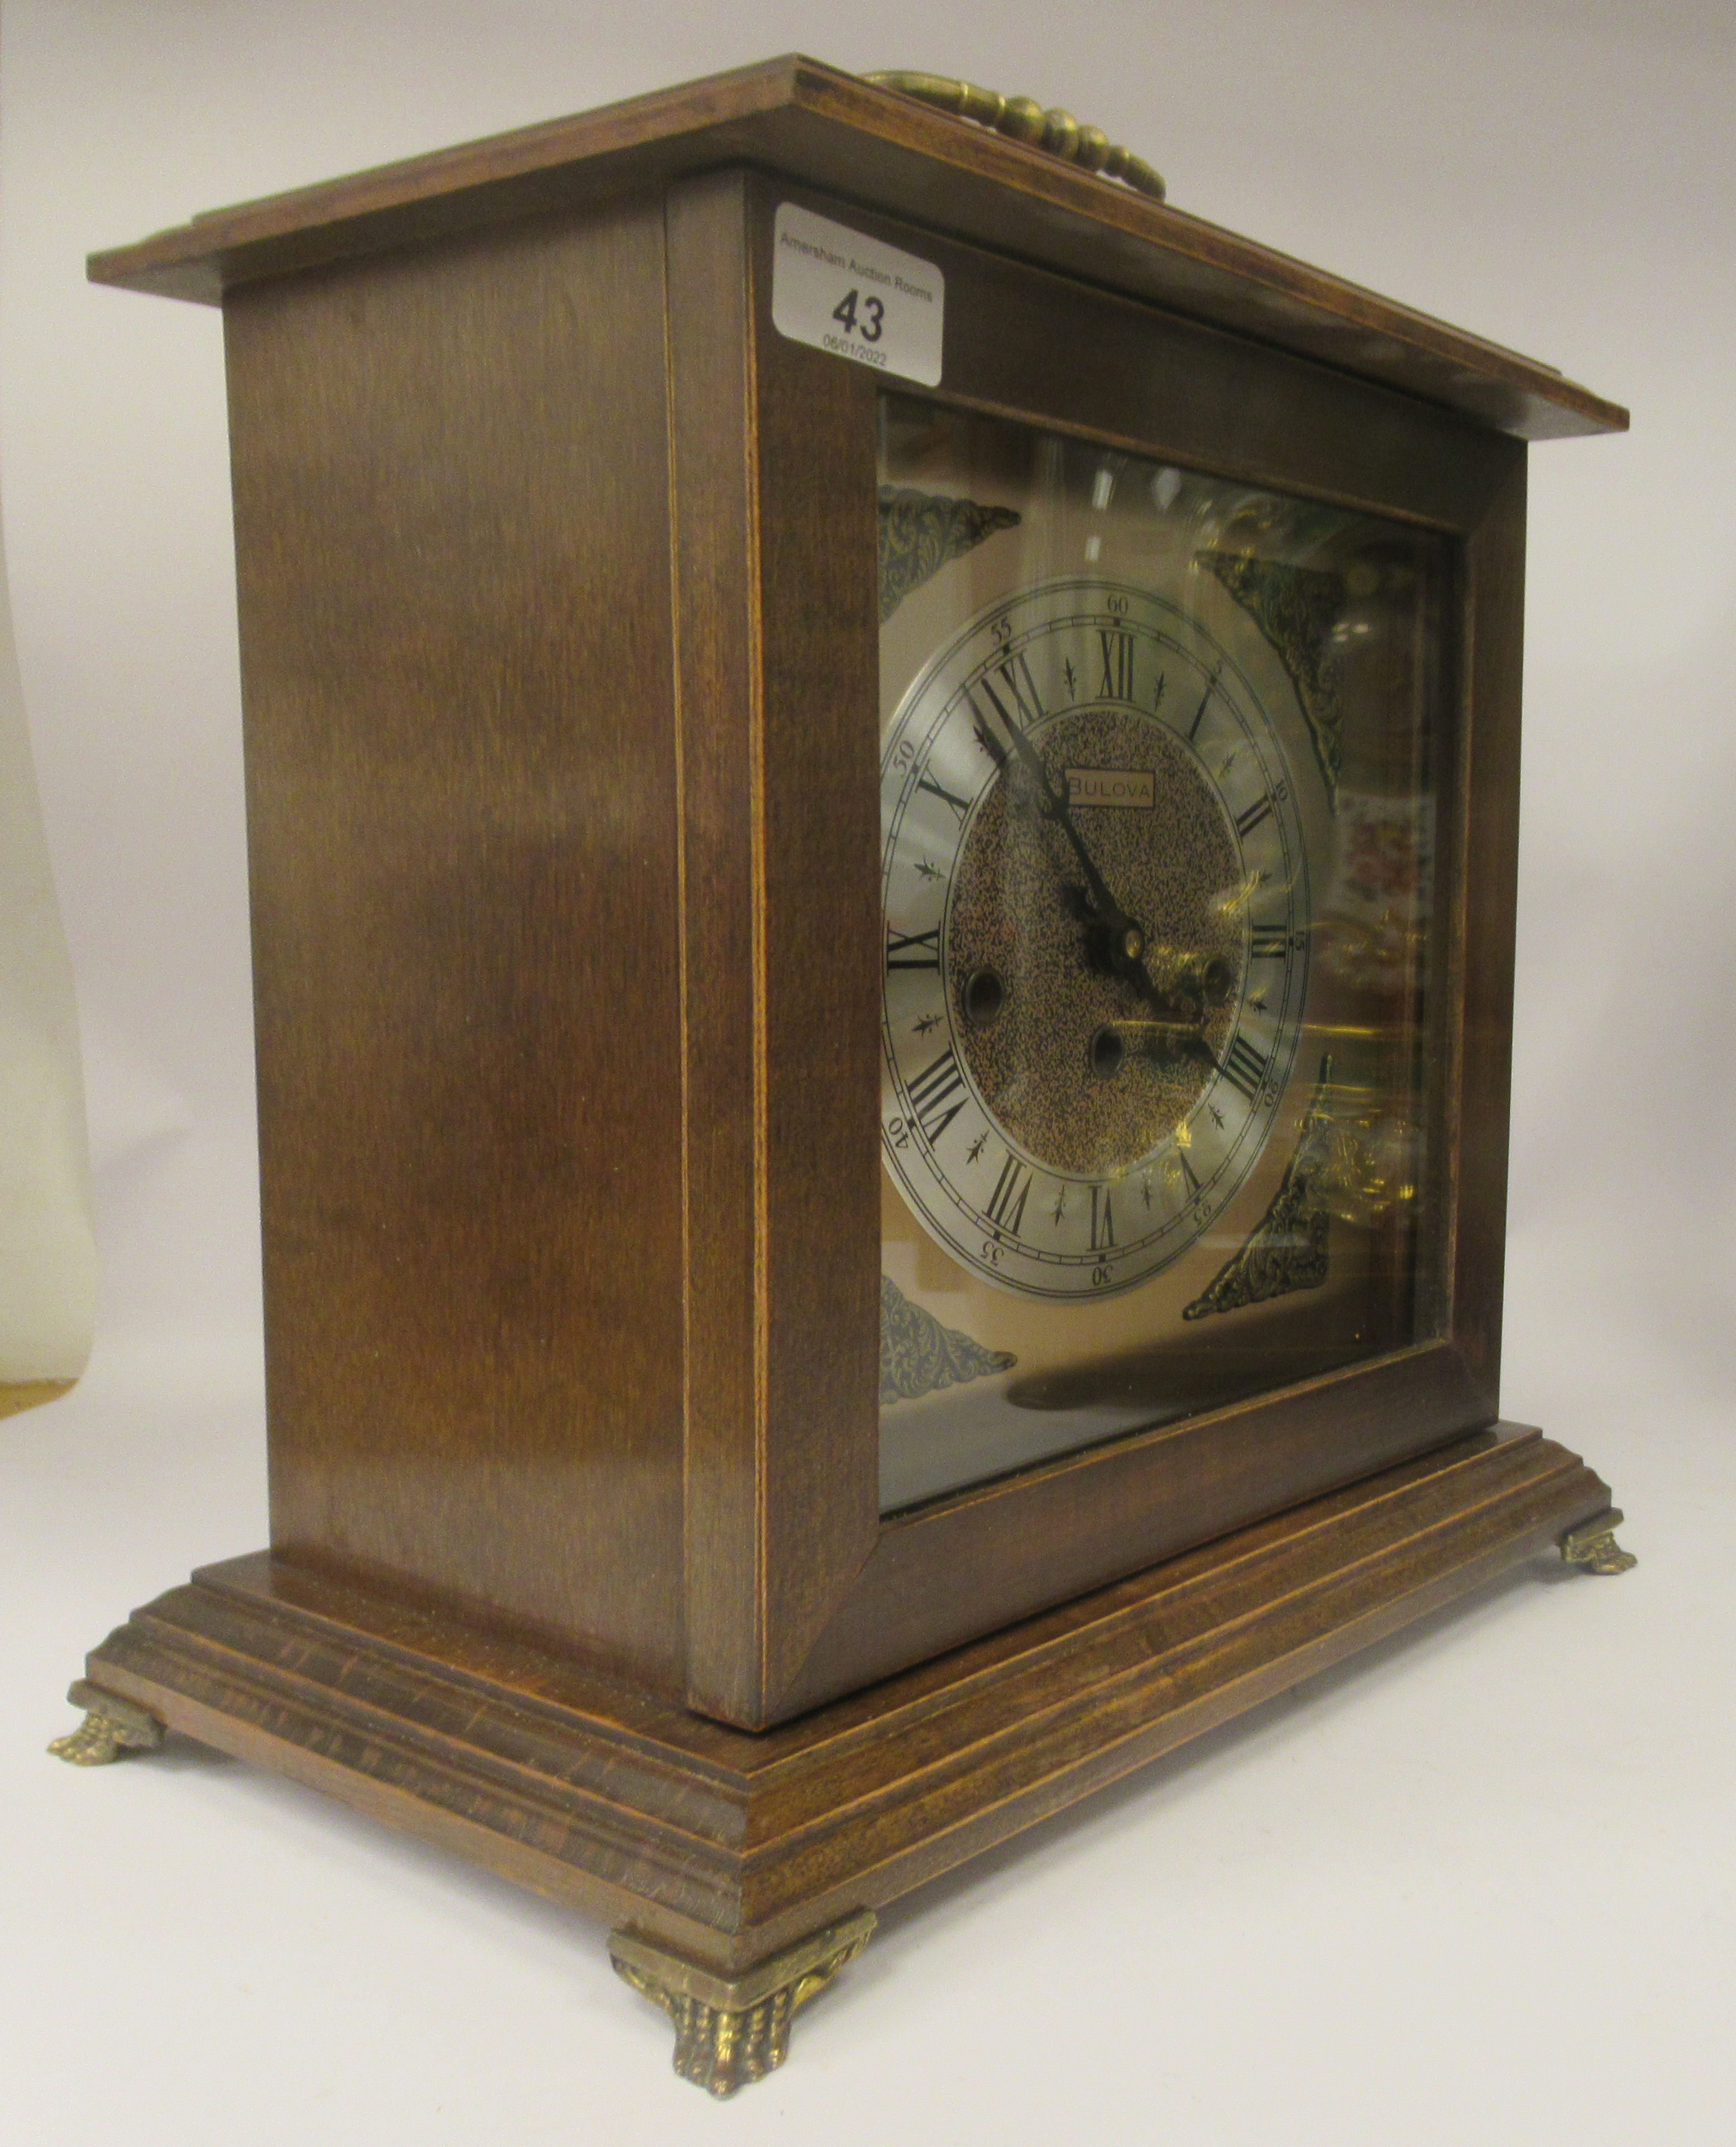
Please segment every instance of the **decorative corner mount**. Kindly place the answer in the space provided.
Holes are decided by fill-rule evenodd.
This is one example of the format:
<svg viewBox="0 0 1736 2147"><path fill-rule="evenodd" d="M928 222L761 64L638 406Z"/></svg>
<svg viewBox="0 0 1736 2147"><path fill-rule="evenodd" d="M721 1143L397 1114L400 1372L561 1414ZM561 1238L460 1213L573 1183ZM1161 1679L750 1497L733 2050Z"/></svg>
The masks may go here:
<svg viewBox="0 0 1736 2147"><path fill-rule="evenodd" d="M791 2017L862 1952L876 1927L873 1913L863 1909L763 1959L736 1978L723 1978L627 1929L610 1937L611 1961L623 1979L663 2009L675 2025L677 2039L673 2061L675 2072L721 2099L782 2064L788 2053Z"/></svg>
<svg viewBox="0 0 1736 2147"><path fill-rule="evenodd" d="M911 70L883 70L868 73L863 78L877 87L900 93L956 117L969 120L1106 178L1120 181L1133 191L1160 202L1165 198L1165 182L1154 168L1122 146L1112 144L1102 129L1082 124L1063 108L1045 109L1030 98L1010 98L964 81Z"/></svg>
<svg viewBox="0 0 1736 2147"><path fill-rule="evenodd" d="M48 1748L50 1754L75 1765L93 1766L111 1764L130 1752L153 1750L162 1744L165 1734L164 1725L144 1709L80 1679L70 1687L68 1697L72 1704L86 1709L86 1719L76 1729L53 1741Z"/></svg>
<svg viewBox="0 0 1736 2147"><path fill-rule="evenodd" d="M1614 1530L1625 1519L1622 1510L1613 1508L1568 1531L1560 1540L1560 1552L1564 1563L1599 1575L1619 1574L1633 1568L1638 1563L1635 1555L1622 1549L1616 1541Z"/></svg>

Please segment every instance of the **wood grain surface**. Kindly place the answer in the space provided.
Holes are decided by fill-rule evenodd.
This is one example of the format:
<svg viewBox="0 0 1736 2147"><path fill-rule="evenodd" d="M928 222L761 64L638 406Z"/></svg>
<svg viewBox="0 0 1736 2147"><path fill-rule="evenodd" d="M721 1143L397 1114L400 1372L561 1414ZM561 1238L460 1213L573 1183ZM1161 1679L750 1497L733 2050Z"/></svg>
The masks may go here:
<svg viewBox="0 0 1736 2147"><path fill-rule="evenodd" d="M228 318L254 945L273 1542L471 1602L679 1689L683 1624L680 1012L661 203L644 200L251 287L231 295Z"/></svg>
<svg viewBox="0 0 1736 2147"><path fill-rule="evenodd" d="M1453 1219L1449 1251L1454 1334L1491 1401L1498 1394L1507 1194L1518 881L1526 491L1525 459L1516 454L1465 549L1467 639L1455 813L1448 821L1459 863L1454 879L1444 888L1453 946L1446 967L1446 998L1456 1013L1457 1032L1448 1098L1449 1139L1440 1144L1454 1179L1448 1211Z"/></svg>
<svg viewBox="0 0 1736 2147"><path fill-rule="evenodd" d="M732 163L756 164L924 227L1171 308L1460 410L1482 425L1533 439L1625 428L1627 413L1543 365L1020 144L799 55L789 56L603 108L201 217L185 227L91 257L94 280L212 303L240 284L650 187Z"/></svg>
<svg viewBox="0 0 1736 2147"><path fill-rule="evenodd" d="M737 1719L759 1719L796 1672L876 1539L879 1254L878 1018L879 972L875 393L872 375L787 341L768 327L761 241L743 175L724 173L678 187L669 195L669 299L682 738L688 1155L688 1557L689 1698Z"/></svg>
<svg viewBox="0 0 1736 2147"><path fill-rule="evenodd" d="M666 1941L720 1973L735 1972L852 1907L875 1907L1536 1553L1608 1506L1608 1489L1575 1457L1530 1430L1504 1426L1109 1588L763 1735L737 1732L552 1654L264 1554L213 1569L138 1614L89 1658L90 1683L148 1708L173 1729L316 1787L533 1889Z"/></svg>

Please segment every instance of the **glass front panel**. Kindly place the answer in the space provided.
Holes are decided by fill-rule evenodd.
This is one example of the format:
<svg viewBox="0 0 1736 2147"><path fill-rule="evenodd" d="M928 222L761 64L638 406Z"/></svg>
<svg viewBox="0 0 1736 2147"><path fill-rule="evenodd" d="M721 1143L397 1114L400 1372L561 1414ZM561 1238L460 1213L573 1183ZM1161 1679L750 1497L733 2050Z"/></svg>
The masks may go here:
<svg viewBox="0 0 1736 2147"><path fill-rule="evenodd" d="M881 398L880 523L883 964L883 1063L882 1508L888 1510L1397 1348L1418 1337L1430 1209L1426 1167L1432 828L1448 548L1398 524L888 393Z"/></svg>

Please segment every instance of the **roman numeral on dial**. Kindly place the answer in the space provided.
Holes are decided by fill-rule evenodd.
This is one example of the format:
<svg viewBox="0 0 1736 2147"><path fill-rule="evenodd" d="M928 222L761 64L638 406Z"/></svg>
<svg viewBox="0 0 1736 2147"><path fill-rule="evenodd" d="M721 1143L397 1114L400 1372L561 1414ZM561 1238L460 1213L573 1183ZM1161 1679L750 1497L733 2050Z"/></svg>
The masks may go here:
<svg viewBox="0 0 1736 2147"><path fill-rule="evenodd" d="M940 927L912 935L899 934L888 926L887 969L938 969L939 966L938 939Z"/></svg>
<svg viewBox="0 0 1736 2147"><path fill-rule="evenodd" d="M1025 656L1020 653L998 666L1001 683L1016 712L1017 720L1022 728L1042 722L1044 713L1038 690ZM1010 728L1015 718L1009 714L1008 706L987 674L980 681L981 688L1003 723Z"/></svg>
<svg viewBox="0 0 1736 2147"><path fill-rule="evenodd" d="M1252 1104L1263 1084L1269 1068L1269 1059L1239 1033L1233 1040L1223 1063L1223 1076Z"/></svg>
<svg viewBox="0 0 1736 2147"><path fill-rule="evenodd" d="M1094 1184L1091 1188L1091 1247L1093 1251L1111 1249L1115 1245L1111 1187Z"/></svg>
<svg viewBox="0 0 1736 2147"><path fill-rule="evenodd" d="M1250 927L1250 958L1287 960L1288 950L1288 929L1283 923L1273 925L1255 923Z"/></svg>
<svg viewBox="0 0 1736 2147"><path fill-rule="evenodd" d="M1033 1176L1029 1168L1009 1153L984 1211L989 1221L998 1229L1016 1236L1020 1229Z"/></svg>
<svg viewBox="0 0 1736 2147"><path fill-rule="evenodd" d="M1098 691L1100 697L1130 703L1133 700L1134 643L1133 635L1123 632L1098 629L1102 658L1102 673Z"/></svg>
<svg viewBox="0 0 1736 2147"><path fill-rule="evenodd" d="M963 1107L968 1095L955 1048L950 1047L908 1084L907 1093L919 1131L931 1149Z"/></svg>
<svg viewBox="0 0 1736 2147"><path fill-rule="evenodd" d="M1236 818L1235 824L1238 834L1244 839L1273 812L1273 800L1268 793Z"/></svg>

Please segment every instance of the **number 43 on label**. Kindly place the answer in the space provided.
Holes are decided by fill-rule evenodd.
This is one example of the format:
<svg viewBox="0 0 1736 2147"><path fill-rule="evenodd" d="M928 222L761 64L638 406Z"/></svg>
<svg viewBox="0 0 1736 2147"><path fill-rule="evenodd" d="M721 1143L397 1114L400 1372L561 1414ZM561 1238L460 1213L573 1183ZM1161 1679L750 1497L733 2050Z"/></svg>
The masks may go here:
<svg viewBox="0 0 1736 2147"><path fill-rule="evenodd" d="M781 335L921 385L938 385L942 369L944 278L937 265L786 202L777 209L773 235L773 321Z"/></svg>

